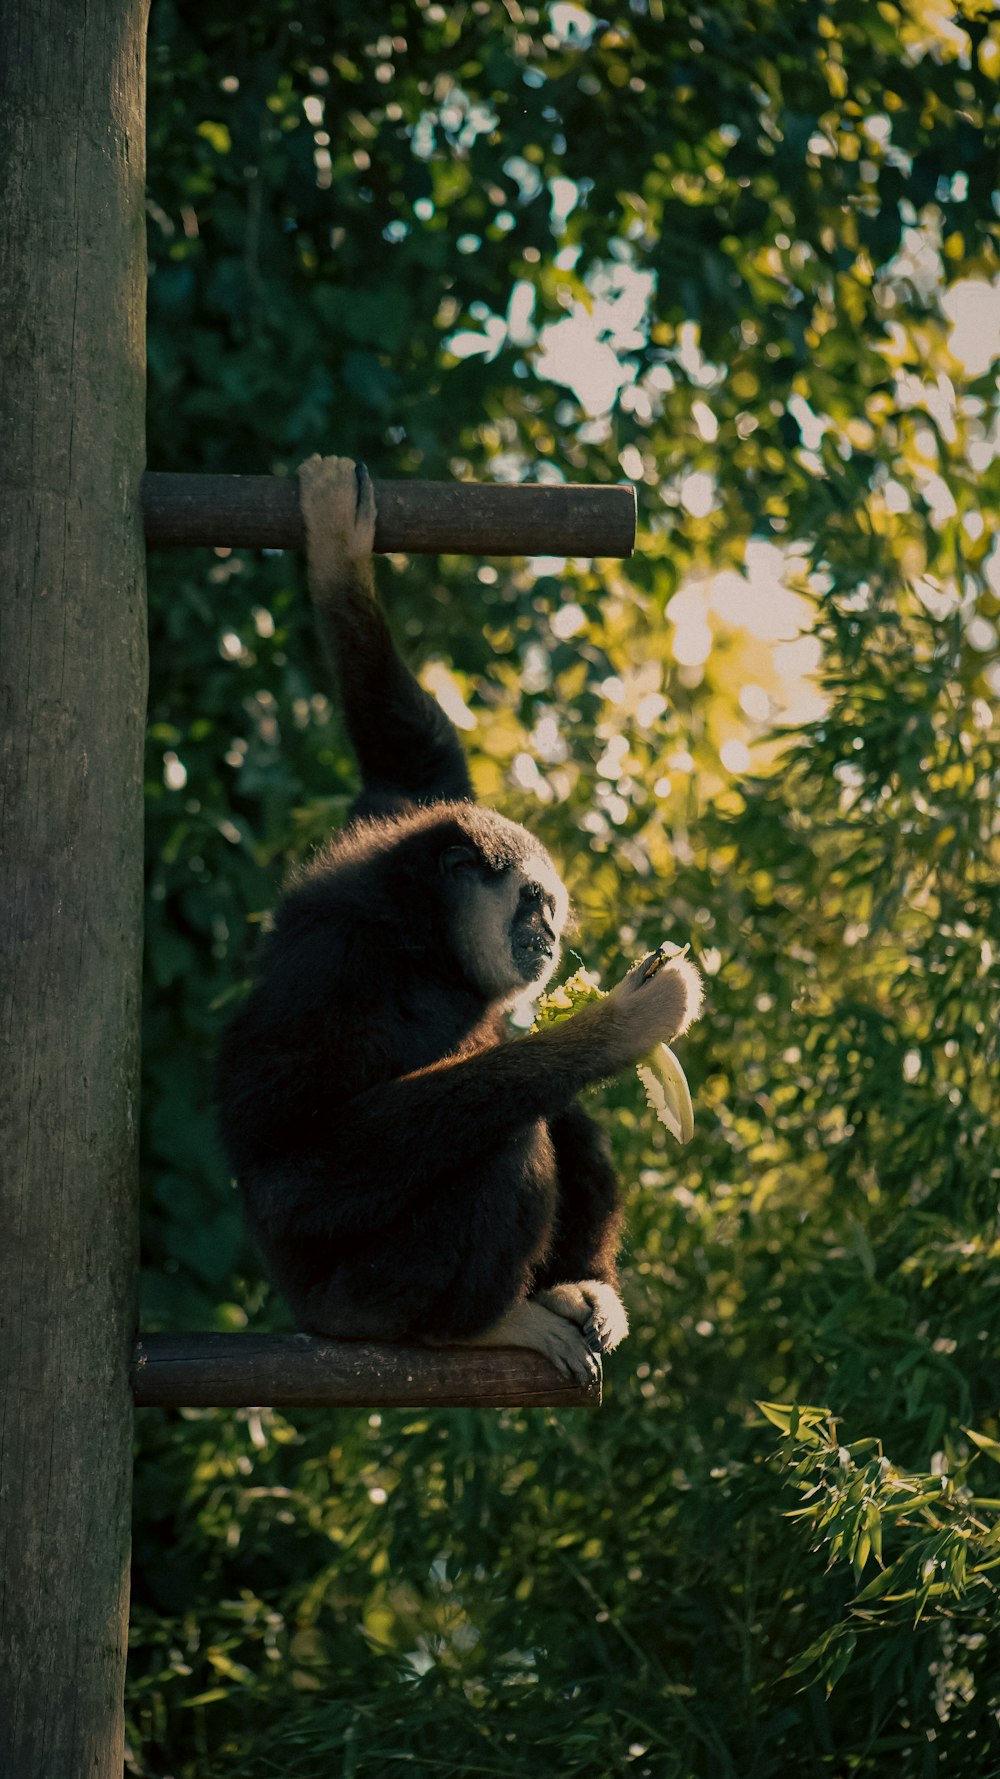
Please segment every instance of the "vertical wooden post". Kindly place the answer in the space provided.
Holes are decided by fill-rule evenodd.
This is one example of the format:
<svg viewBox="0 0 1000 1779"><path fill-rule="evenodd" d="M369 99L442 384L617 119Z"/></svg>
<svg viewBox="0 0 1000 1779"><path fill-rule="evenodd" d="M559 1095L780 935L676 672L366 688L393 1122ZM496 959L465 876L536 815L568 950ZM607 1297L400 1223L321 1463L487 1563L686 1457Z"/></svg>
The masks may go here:
<svg viewBox="0 0 1000 1779"><path fill-rule="evenodd" d="M135 1149L141 926L141 757L146 685L144 553L139 497L144 421L144 80L146 0L5 0L0 36L0 934L0 1772L12 1779L121 1779L132 1437L128 1376L136 1276Z"/></svg>

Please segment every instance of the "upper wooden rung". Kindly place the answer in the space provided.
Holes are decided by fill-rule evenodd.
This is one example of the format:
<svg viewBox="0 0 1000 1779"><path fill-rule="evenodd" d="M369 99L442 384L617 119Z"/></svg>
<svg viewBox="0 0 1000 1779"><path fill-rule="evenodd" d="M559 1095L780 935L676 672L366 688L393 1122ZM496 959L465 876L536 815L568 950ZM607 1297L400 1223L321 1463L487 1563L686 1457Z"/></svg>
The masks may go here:
<svg viewBox="0 0 1000 1779"><path fill-rule="evenodd" d="M377 516L374 547L377 552L442 553L495 556L542 555L623 558L633 553L636 529L636 493L632 485L497 484L375 481ZM152 547L188 545L304 550L306 540L296 477L206 475L147 472L143 478L142 493L146 541Z"/></svg>

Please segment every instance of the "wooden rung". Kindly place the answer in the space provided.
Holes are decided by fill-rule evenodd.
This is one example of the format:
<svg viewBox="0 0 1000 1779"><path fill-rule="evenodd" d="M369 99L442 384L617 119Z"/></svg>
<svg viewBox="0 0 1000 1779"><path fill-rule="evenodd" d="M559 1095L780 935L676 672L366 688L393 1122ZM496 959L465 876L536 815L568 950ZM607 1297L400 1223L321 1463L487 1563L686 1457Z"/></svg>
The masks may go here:
<svg viewBox="0 0 1000 1779"><path fill-rule="evenodd" d="M636 493L631 485L495 484L375 481L377 516L374 547L377 552L436 553L499 556L629 557L635 547ZM305 534L296 477L207 475L148 472L143 476L142 495L146 542L151 547L191 545L305 550Z"/></svg>
<svg viewBox="0 0 1000 1779"><path fill-rule="evenodd" d="M523 1348L432 1348L331 1340L299 1334L155 1333L137 1337L130 1376L136 1406L404 1407L409 1408L480 1407L600 1407L601 1379L586 1387L560 1375L541 1354Z"/></svg>

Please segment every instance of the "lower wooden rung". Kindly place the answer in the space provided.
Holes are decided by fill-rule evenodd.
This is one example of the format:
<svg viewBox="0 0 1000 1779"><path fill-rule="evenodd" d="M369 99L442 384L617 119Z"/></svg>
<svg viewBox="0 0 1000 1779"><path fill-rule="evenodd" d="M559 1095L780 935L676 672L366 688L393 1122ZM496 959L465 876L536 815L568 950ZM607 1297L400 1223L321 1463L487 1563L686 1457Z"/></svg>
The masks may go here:
<svg viewBox="0 0 1000 1779"><path fill-rule="evenodd" d="M407 1407L600 1407L601 1378L586 1386L561 1375L541 1354L522 1348L433 1348L323 1339L303 1334L210 1333L140 1334L134 1349L131 1378L136 1406Z"/></svg>

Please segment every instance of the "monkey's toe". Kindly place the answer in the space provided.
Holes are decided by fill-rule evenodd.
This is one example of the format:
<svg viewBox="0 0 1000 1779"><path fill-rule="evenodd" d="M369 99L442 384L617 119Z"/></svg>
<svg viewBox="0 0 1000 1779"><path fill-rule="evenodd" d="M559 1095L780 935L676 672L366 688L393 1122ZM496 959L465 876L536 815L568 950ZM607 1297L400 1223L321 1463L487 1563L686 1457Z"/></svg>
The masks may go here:
<svg viewBox="0 0 1000 1779"><path fill-rule="evenodd" d="M599 1352L593 1349L582 1332L572 1325L564 1322L559 1328L554 1329L544 1349L546 1355L558 1370L578 1383L589 1385L600 1379L601 1371Z"/></svg>
<svg viewBox="0 0 1000 1779"><path fill-rule="evenodd" d="M555 1314L577 1325L593 1351L601 1353L613 1350L628 1334L628 1317L620 1297L614 1287L602 1280L584 1280L559 1284L536 1293L535 1300Z"/></svg>

